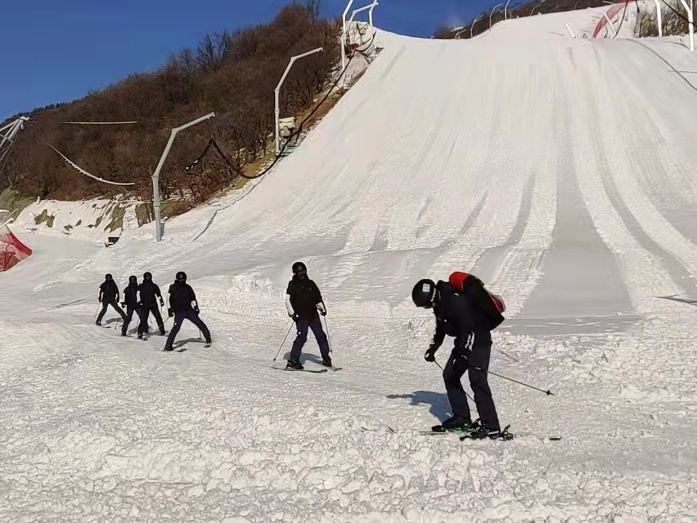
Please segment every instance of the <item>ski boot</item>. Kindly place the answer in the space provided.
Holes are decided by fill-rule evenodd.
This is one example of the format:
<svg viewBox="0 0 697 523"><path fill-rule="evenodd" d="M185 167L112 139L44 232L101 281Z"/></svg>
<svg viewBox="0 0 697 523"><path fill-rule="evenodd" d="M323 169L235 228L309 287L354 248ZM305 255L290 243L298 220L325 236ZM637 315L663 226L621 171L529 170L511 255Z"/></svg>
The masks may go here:
<svg viewBox="0 0 697 523"><path fill-rule="evenodd" d="M299 361L295 360L289 360L285 369L288 370L304 370L303 366Z"/></svg>
<svg viewBox="0 0 697 523"><path fill-rule="evenodd" d="M473 423L465 418L458 416L453 416L445 421L440 425L432 426L432 432L458 432L469 433L475 430L478 426L478 422Z"/></svg>
<svg viewBox="0 0 697 523"><path fill-rule="evenodd" d="M322 365L329 368L333 368L333 364L331 358L327 357L322 359Z"/></svg>
<svg viewBox="0 0 697 523"><path fill-rule="evenodd" d="M166 346L163 350L163 351L168 352L170 352L174 350L175 349L171 346Z"/></svg>

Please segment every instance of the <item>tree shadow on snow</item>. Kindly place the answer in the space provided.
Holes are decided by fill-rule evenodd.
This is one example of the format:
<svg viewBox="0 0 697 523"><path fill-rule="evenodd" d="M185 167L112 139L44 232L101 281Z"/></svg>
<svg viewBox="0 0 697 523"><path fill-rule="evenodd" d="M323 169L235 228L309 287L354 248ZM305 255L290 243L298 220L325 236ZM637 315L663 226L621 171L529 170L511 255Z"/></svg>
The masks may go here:
<svg viewBox="0 0 697 523"><path fill-rule="evenodd" d="M446 394L429 391L416 391L410 394L392 395L387 395L387 399L410 399L410 406L430 405L429 411L434 417L440 421L444 420L451 416L451 411L449 402Z"/></svg>

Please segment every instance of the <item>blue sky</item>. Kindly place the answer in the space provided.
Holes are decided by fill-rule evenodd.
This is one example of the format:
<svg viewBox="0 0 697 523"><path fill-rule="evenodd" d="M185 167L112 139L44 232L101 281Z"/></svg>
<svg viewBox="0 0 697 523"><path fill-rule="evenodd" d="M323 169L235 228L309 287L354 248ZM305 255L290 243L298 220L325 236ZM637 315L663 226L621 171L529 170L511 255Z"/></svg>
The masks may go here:
<svg viewBox="0 0 697 523"><path fill-rule="evenodd" d="M90 89L98 89L122 79L129 73L153 70L163 65L171 54L185 47L194 47L201 36L208 32L231 30L270 20L289 0L34 0L30 1L3 2L1 13L3 22L0 28L0 122L13 114L53 103L69 101L86 95ZM414 36L430 36L438 25L445 23L454 25L496 2L491 0L384 0L376 12L376 24L385 29ZM323 15L339 17L347 0L322 0ZM355 6L366 5L369 0L356 0Z"/></svg>

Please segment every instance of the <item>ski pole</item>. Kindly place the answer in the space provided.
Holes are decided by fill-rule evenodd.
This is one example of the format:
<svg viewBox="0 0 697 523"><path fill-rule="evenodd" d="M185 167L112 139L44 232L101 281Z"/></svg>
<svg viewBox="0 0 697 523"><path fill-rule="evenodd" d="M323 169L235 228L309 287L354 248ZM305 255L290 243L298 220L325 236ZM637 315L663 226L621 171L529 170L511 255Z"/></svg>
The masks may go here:
<svg viewBox="0 0 697 523"><path fill-rule="evenodd" d="M478 367L472 367L478 370L484 372L503 379L543 393L549 396L555 395L549 390L545 390L514 379L500 374L498 374L492 371L488 371Z"/></svg>
<svg viewBox="0 0 697 523"><path fill-rule="evenodd" d="M325 326L327 333L326 331L327 336L327 340L329 348L329 352L331 353L333 352L332 345L330 339L328 324L327 318L328 317L324 316Z"/></svg>
<svg viewBox="0 0 697 523"><path fill-rule="evenodd" d="M475 401L473 397L466 391L463 390L467 398L471 400L474 404ZM444 369L437 360L434 359L434 363L443 371L444 371Z"/></svg>
<svg viewBox="0 0 697 523"><path fill-rule="evenodd" d="M273 360L275 362L281 351L285 343L289 336L294 324L292 323L289 328L287 333L282 342Z"/></svg>

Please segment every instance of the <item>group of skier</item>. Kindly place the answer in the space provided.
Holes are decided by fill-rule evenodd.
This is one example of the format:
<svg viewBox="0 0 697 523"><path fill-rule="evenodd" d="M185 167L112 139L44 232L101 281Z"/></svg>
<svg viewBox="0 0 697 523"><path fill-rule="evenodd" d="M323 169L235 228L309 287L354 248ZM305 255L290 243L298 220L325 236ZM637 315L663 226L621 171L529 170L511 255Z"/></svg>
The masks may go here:
<svg viewBox="0 0 697 523"><path fill-rule="evenodd" d="M431 343L424 356L426 362L434 362L436 354L447 336L454 337L454 347L442 374L453 416L431 429L435 432L457 431L472 439L511 439L507 430L502 431L488 381L488 373L492 344L491 331L503 322L505 307L502 298L488 292L481 280L470 274L456 272L446 281L420 280L413 289L411 298L417 307L432 310L436 321L435 332ZM300 261L292 265L293 276L287 287L286 305L288 314L295 324L296 335L285 370L304 370L300 357L310 329L316 338L325 367L333 368L328 339L319 316L326 316L327 310L318 286L309 278L306 265ZM135 276L129 277L129 286L123 291L125 312L118 306L119 290L110 274L100 288L100 297L103 307L97 321L98 326L110 304L123 318L122 335L127 335L127 329L135 311L139 316L138 338L147 332L147 322L150 312L155 317L161 335L166 334L157 303L164 307L162 296L150 273L145 273L139 286ZM199 317L199 310L194 291L186 282L186 274L179 272L169 290L169 317L174 316L174 325L167 339L165 351L173 351L173 342L185 318L195 324L205 336L207 344L211 344L211 336L207 327ZM478 421L473 421L465 392L460 379L469 372L469 379L479 417Z"/></svg>
<svg viewBox="0 0 697 523"><path fill-rule="evenodd" d="M123 321L121 332L122 336L128 336L128 328L133 318L134 312L139 317L139 324L137 329L138 339L142 339L144 335L149 334L148 322L151 312L155 319L160 335L164 336L166 332L160 309L165 305L159 286L154 283L150 272L144 272L142 283L138 284L137 277L132 274L129 278L129 284L123 291L123 300L119 306L119 289L111 274L107 274L104 281L99 288L99 302L103 305L95 323L99 326L110 305L122 317ZM209 329L199 316L199 309L195 293L187 283L187 275L181 271L176 274L175 282L169 287L169 300L168 317L174 317L174 325L168 336L164 350L173 351L173 344L184 320L187 319L196 325L204 336L208 346L212 342ZM122 308L126 309L125 313Z"/></svg>

